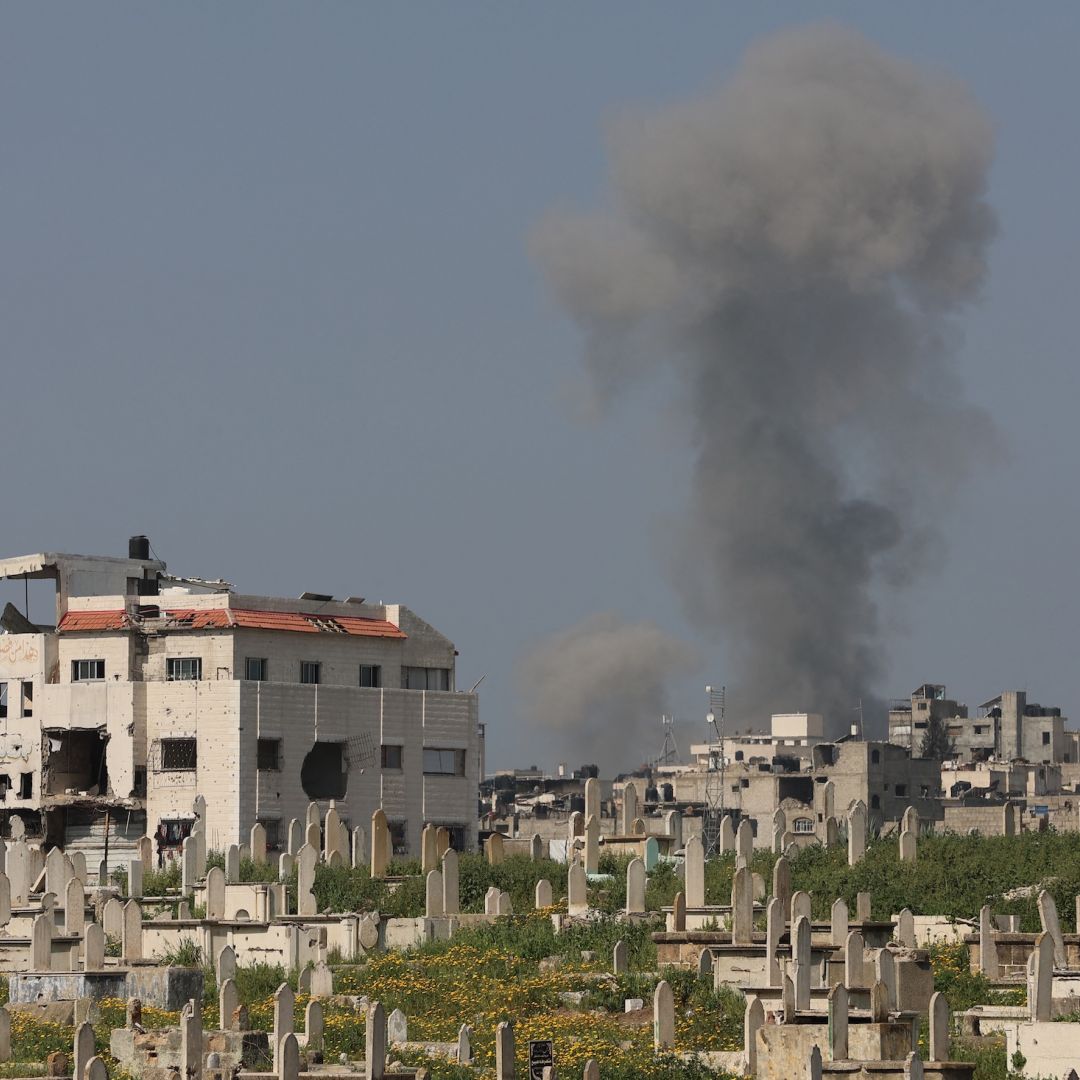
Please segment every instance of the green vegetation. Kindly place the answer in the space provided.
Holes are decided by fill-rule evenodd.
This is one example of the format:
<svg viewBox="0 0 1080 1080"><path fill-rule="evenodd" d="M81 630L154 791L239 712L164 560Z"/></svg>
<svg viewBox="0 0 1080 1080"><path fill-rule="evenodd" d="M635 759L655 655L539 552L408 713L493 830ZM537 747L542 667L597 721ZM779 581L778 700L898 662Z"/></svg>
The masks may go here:
<svg viewBox="0 0 1080 1080"><path fill-rule="evenodd" d="M828 849L818 845L805 847L792 863L793 888L811 891L815 918L827 918L832 899L842 896L853 911L858 891L870 892L874 918L886 918L908 906L916 914L944 914L958 918L977 919L981 905L988 903L996 914L1018 914L1023 931L1034 932L1040 928L1036 900L1040 885L1053 895L1065 930L1074 920L1074 898L1080 890L1080 833L1051 832L1027 832L1011 837L983 837L949 834L920 836L916 863L899 863L895 837L870 841L865 857L854 867L848 867L844 846ZM1031 896L1007 901L1004 893L1028 886Z"/></svg>
<svg viewBox="0 0 1080 1080"><path fill-rule="evenodd" d="M372 878L366 867L331 868L320 864L316 869L314 891L319 910L348 911L378 911L385 917L418 917L424 913L425 885L418 863L395 863L390 866L391 877L397 877L410 870L411 875L399 881ZM498 866L490 866L482 855L467 853L459 856L459 893L462 912L483 912L486 889L495 886L510 895L513 909L519 912L533 909L535 882L544 877L551 882L555 899L565 896L567 867L550 860L535 862L524 856L509 856Z"/></svg>
<svg viewBox="0 0 1080 1080"><path fill-rule="evenodd" d="M168 894L178 892L181 887L181 868L179 860L173 860L166 863L163 869L144 868L143 883L143 895L149 897L162 897Z"/></svg>
<svg viewBox="0 0 1080 1080"><path fill-rule="evenodd" d="M188 967L201 967L203 963L202 949L193 938L183 937L174 947L156 957L158 963L165 966Z"/></svg>
<svg viewBox="0 0 1080 1080"><path fill-rule="evenodd" d="M977 1005L989 1004L1004 1005L1024 1005L1027 993L1023 987L1002 991L993 991L991 982L980 972L973 972L970 967L970 953L964 944L933 946L930 950L930 957L934 978L934 990L944 993L951 1011L955 1015Z"/></svg>

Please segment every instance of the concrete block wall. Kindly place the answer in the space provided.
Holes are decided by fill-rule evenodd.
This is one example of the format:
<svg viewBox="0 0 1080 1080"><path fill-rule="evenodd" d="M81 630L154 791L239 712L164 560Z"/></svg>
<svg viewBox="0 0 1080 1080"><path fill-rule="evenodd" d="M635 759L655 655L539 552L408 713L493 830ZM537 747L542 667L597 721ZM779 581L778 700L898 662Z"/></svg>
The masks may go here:
<svg viewBox="0 0 1080 1080"><path fill-rule="evenodd" d="M195 794L201 794L207 799L208 847L219 848L238 841L241 835L239 805L241 769L240 742L240 684L234 681L149 682L140 686L146 700L148 758L147 771L147 827L152 835L161 819L190 818ZM190 771L166 771L161 768L161 740L166 738L195 738L197 742L197 768Z"/></svg>

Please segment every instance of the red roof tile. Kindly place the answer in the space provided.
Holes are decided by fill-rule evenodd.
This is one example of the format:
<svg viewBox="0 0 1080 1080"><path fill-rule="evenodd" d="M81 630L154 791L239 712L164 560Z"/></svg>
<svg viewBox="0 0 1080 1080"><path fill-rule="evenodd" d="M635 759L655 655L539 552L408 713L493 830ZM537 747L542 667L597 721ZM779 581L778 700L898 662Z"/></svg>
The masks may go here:
<svg viewBox="0 0 1080 1080"><path fill-rule="evenodd" d="M371 636L404 639L407 635L395 625L387 621L353 616L332 616L229 608L229 612L234 618L234 625L239 627L311 633L330 632L344 633L356 636Z"/></svg>
<svg viewBox="0 0 1080 1080"><path fill-rule="evenodd" d="M403 639L408 636L397 626L387 621L353 616L335 616L229 608L204 609L166 609L161 612L167 629L190 630L244 628L309 633L343 633L347 635ZM131 628L134 620L123 610L104 611L68 611L58 625L59 632L118 631Z"/></svg>
<svg viewBox="0 0 1080 1080"><path fill-rule="evenodd" d="M57 629L62 632L85 631L118 631L126 629L131 625L126 613L122 610L111 610L109 611L69 611L62 618Z"/></svg>

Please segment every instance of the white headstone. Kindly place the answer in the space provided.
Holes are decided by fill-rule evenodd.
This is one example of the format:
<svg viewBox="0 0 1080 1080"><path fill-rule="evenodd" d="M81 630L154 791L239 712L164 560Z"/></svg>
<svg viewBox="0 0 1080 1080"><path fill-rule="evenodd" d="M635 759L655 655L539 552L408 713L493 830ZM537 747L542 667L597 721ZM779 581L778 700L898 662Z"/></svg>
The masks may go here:
<svg viewBox="0 0 1080 1080"><path fill-rule="evenodd" d="M844 947L849 931L849 911L845 900L837 898L832 905L830 914L831 934L831 942L836 947Z"/></svg>
<svg viewBox="0 0 1080 1080"><path fill-rule="evenodd" d="M134 900L128 900L123 909L123 926L121 938L121 952L123 958L130 961L142 959L142 913L138 902Z"/></svg>
<svg viewBox="0 0 1080 1080"><path fill-rule="evenodd" d="M666 980L661 980L655 988L653 1005L654 1011L654 1049L658 1051L670 1048L674 1045L675 1031L674 999L672 989Z"/></svg>
<svg viewBox="0 0 1080 1080"><path fill-rule="evenodd" d="M399 1009L395 1009L387 1016L387 1038L390 1045L408 1042L407 1023L407 1016Z"/></svg>
<svg viewBox="0 0 1080 1080"><path fill-rule="evenodd" d="M425 918L440 918L444 916L443 905L443 884L442 875L438 869L432 869L426 874L425 909Z"/></svg>
<svg viewBox="0 0 1080 1080"><path fill-rule="evenodd" d="M211 867L207 872L205 893L206 897L206 903L205 907L207 919L221 919L225 918L226 902L226 878L224 870L219 867Z"/></svg>
<svg viewBox="0 0 1080 1080"><path fill-rule="evenodd" d="M753 921L753 887L751 871L745 867L739 867L734 872L731 897L732 917L732 943L736 945L748 945L752 943Z"/></svg>
<svg viewBox="0 0 1080 1080"><path fill-rule="evenodd" d="M371 827L371 876L377 878L386 877L389 862L390 835L387 819L384 811L380 808L373 812Z"/></svg>
<svg viewBox="0 0 1080 1080"><path fill-rule="evenodd" d="M705 863L703 845L700 836L695 836L687 840L684 849L684 889L686 896L686 904L689 909L699 909L705 906Z"/></svg>
<svg viewBox="0 0 1080 1080"><path fill-rule="evenodd" d="M257 821L252 827L249 833L249 845L252 862L258 865L266 864L267 858L267 839L265 826Z"/></svg>
<svg viewBox="0 0 1080 1080"><path fill-rule="evenodd" d="M274 1068L276 1072L281 1066L281 1046L285 1037L294 1031L294 1021L295 995L287 983L282 983L274 994L273 1019L273 1032Z"/></svg>
<svg viewBox="0 0 1080 1080"><path fill-rule="evenodd" d="M644 862L638 858L634 858L627 864L626 879L626 914L644 913L645 909L646 874Z"/></svg>
<svg viewBox="0 0 1080 1080"><path fill-rule="evenodd" d="M380 1003L374 1002L369 1005L366 1020L365 1059L365 1080L382 1080L385 1074L386 1040L387 1036L385 1011Z"/></svg>
<svg viewBox="0 0 1080 1080"><path fill-rule="evenodd" d="M587 888L587 880L584 866L580 863L575 863L570 866L568 873L568 915L581 915L586 913L588 909Z"/></svg>
<svg viewBox="0 0 1080 1080"><path fill-rule="evenodd" d="M297 889L298 905L298 915L303 916L312 916L317 914L317 903L313 891L315 876L315 871L319 857L318 850L306 842L300 849L296 861L298 873L298 885Z"/></svg>
<svg viewBox="0 0 1080 1080"><path fill-rule="evenodd" d="M91 923L86 926L84 938L84 956L83 965L84 971L100 971L104 967L105 945L105 936L103 928L98 923Z"/></svg>

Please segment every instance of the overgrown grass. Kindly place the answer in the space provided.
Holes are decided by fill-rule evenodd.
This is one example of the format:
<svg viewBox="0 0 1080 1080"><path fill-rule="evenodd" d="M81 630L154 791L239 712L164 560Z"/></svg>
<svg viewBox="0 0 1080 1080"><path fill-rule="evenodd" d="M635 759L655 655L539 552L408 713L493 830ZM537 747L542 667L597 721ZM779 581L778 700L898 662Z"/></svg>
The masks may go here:
<svg viewBox="0 0 1080 1080"><path fill-rule="evenodd" d="M175 945L156 957L158 963L164 966L191 967L203 967L203 954L202 949L192 937L182 937Z"/></svg>
<svg viewBox="0 0 1080 1080"><path fill-rule="evenodd" d="M944 993L953 1014L957 1014L977 1005L991 1004L1006 1005L1024 1005L1027 993L1023 987L1001 991L994 990L989 979L980 972L972 971L970 965L970 953L964 944L950 945L937 945L930 948L930 959L933 972L935 990Z"/></svg>
<svg viewBox="0 0 1080 1080"><path fill-rule="evenodd" d="M803 848L792 864L793 888L811 891L815 918L827 919L832 900L842 896L853 911L858 891L870 892L874 918L885 918L907 906L916 914L940 914L976 920L982 905L988 903L996 914L1018 914L1023 931L1034 932L1040 928L1036 899L1040 884L1054 896L1064 930L1075 926L1074 898L1080 890L1080 832L1027 832L1011 837L984 837L949 834L920 836L917 861L911 864L898 861L896 838L871 840L863 860L849 868L844 845L828 849L817 845ZM1030 897L1006 901L1004 894L1016 888L1035 886Z"/></svg>
<svg viewBox="0 0 1080 1080"><path fill-rule="evenodd" d="M156 896L160 897L180 891L181 885L181 866L179 860L174 860L167 863L162 869L144 868L143 883L143 895L147 897Z"/></svg>
<svg viewBox="0 0 1080 1080"><path fill-rule="evenodd" d="M394 882L373 878L366 867L331 868L320 864L316 869L314 891L319 910L346 911L378 911L385 917L420 917L425 911L425 883L419 862L399 862L391 865L391 876L411 873L402 881ZM459 856L459 894L462 912L483 912L486 889L494 887L509 893L514 911L519 912L533 909L536 882L543 877L551 881L554 899L565 897L567 867L550 860L534 862L525 856L509 856L498 866L491 866L481 854L466 853Z"/></svg>

